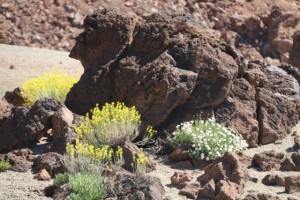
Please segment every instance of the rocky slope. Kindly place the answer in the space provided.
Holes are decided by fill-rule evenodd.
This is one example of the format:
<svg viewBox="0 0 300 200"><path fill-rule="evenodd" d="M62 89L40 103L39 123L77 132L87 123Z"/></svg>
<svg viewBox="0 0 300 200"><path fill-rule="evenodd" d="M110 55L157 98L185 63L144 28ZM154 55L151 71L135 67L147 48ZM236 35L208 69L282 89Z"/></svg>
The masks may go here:
<svg viewBox="0 0 300 200"><path fill-rule="evenodd" d="M74 37L80 32L83 25L84 16L91 13L97 9L108 8L113 8L120 14L137 14L139 21L144 17L156 12L189 13L204 26L212 29L215 35L238 48L248 59L260 59L263 57L268 57L292 64L296 66L300 67L299 54L299 33L300 29L299 16L300 3L296 0L268 0L264 1L256 0L232 0L221 1L209 0L205 1L187 0L176 0L172 1L160 0L149 0L145 1L137 0L109 0L101 1L89 0L81 1L77 0L73 1L65 0L46 0L40 1L28 0L0 0L0 43L40 47L59 50L70 50L74 43Z"/></svg>

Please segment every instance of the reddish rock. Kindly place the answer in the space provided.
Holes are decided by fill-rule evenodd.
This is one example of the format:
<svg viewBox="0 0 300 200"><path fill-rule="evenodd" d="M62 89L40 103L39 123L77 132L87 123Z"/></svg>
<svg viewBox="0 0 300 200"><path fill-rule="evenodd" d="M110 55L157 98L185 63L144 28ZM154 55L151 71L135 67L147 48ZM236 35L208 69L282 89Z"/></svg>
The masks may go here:
<svg viewBox="0 0 300 200"><path fill-rule="evenodd" d="M169 155L169 156L171 160L178 161L182 161L190 159L189 152L190 147L191 149L191 145L182 145L178 147Z"/></svg>
<svg viewBox="0 0 300 200"><path fill-rule="evenodd" d="M20 156L27 159L29 156L33 154L32 150L31 150L27 148L25 149L21 149L15 150L11 153L13 153L17 156Z"/></svg>
<svg viewBox="0 0 300 200"><path fill-rule="evenodd" d="M225 200L223 199L230 200L237 200L241 199L240 188L236 183L228 181L222 180L219 182L218 183L216 187L217 189L217 194L214 199L217 200Z"/></svg>
<svg viewBox="0 0 300 200"><path fill-rule="evenodd" d="M298 30L299 31L295 33L293 37L293 46L291 48L290 52L289 63L299 68L300 70L300 59L299 55L300 49L300 31Z"/></svg>
<svg viewBox="0 0 300 200"><path fill-rule="evenodd" d="M285 177L285 192L289 194L296 193L294 192L299 192L300 190L300 176L287 176L289 177Z"/></svg>
<svg viewBox="0 0 300 200"><path fill-rule="evenodd" d="M191 174L186 172L182 173L184 172L175 171L171 178L170 177L171 181L172 186L173 185L177 185L188 182L192 181L193 178Z"/></svg>
<svg viewBox="0 0 300 200"><path fill-rule="evenodd" d="M183 161L180 161L173 164L170 166L174 169L193 169L195 168L192 162L193 161L187 160Z"/></svg>
<svg viewBox="0 0 300 200"><path fill-rule="evenodd" d="M35 163L37 170L42 170L44 169L48 171L51 177L53 177L58 173L62 173L66 172L66 168L63 161L63 157L62 155L55 152L50 152L45 154L44 154L37 158L35 162Z"/></svg>
<svg viewBox="0 0 300 200"><path fill-rule="evenodd" d="M48 172L44 169L40 170L34 177L36 179L45 181L46 180L50 180L51 178L51 177Z"/></svg>
<svg viewBox="0 0 300 200"><path fill-rule="evenodd" d="M213 179L212 179L208 181L204 186L199 189L198 195L199 197L203 197L213 199L215 197L216 193L216 187L215 183Z"/></svg>
<svg viewBox="0 0 300 200"><path fill-rule="evenodd" d="M259 167L262 171L279 170L279 169L284 158L284 154L282 153L275 152L274 150L270 151L267 151L257 154L254 155L253 160L254 164L258 165Z"/></svg>
<svg viewBox="0 0 300 200"><path fill-rule="evenodd" d="M133 166L132 168L132 163L134 163L133 158L133 156L137 156L141 151L136 145L130 142L126 141L125 141L123 145L121 146L123 151L123 155L124 163L122 167L127 170L130 171L134 171ZM147 169L150 170L155 170L156 168L156 164L149 156L149 162L147 165Z"/></svg>
<svg viewBox="0 0 300 200"><path fill-rule="evenodd" d="M247 164L240 162L244 160L243 155L239 155L235 153L230 152L225 154L224 156L216 160L210 165L204 169L204 174L196 179L200 182L201 188L199 192L200 195L210 195L205 197L213 198L212 195L215 195L214 198L218 197L219 199L224 197L231 193L228 191L235 192L231 194L232 198L238 198L244 186L246 180L248 176L247 168ZM215 188L212 188L215 183ZM230 187L234 187L229 190Z"/></svg>
<svg viewBox="0 0 300 200"><path fill-rule="evenodd" d="M53 115L52 120L52 138L53 138L51 150L62 154L65 153L66 145L68 143L74 143L74 142L77 137L77 135L74 129L73 125L75 118L72 112L64 106L61 106L57 112Z"/></svg>

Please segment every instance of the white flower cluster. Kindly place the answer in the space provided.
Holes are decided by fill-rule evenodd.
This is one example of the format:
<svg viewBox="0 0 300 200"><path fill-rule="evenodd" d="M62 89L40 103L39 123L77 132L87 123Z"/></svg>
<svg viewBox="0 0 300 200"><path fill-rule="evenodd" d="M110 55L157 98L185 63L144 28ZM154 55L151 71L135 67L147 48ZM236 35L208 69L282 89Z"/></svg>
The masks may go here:
<svg viewBox="0 0 300 200"><path fill-rule="evenodd" d="M191 157L195 159L201 160L205 159L208 160L212 160L222 156L227 152L231 151L240 152L246 149L248 146L247 142L239 135L234 133L229 129L215 122L215 118L211 118L205 121L201 120L197 120L183 123L181 125L177 126L177 130L173 133L174 137L172 140L174 144L192 144L193 148L189 152Z"/></svg>

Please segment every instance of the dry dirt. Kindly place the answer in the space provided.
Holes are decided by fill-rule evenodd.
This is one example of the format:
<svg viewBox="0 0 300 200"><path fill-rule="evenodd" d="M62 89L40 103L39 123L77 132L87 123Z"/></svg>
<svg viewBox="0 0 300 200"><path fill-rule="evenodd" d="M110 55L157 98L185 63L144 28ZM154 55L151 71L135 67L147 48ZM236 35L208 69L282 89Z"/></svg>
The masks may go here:
<svg viewBox="0 0 300 200"><path fill-rule="evenodd" d="M64 52L15 46L0 45L0 91L12 90L14 88L22 85L22 82L30 78L35 77L46 71L49 71L54 66L61 70L65 70L74 74L82 73L82 68L79 62L68 57L68 52ZM1 188L0 193L0 200L14 199L17 200L50 199L39 195L44 187L51 184L51 181L45 182L35 180L31 171L24 173L20 173L9 171L0 174L0 184ZM170 185L170 178L176 170L189 171L196 177L204 172L200 170L191 170L173 169L162 161L157 159L157 170L150 173L150 174L160 178L165 188L166 192L165 197L171 200L177 200L186 199L185 197L178 195L178 190ZM300 199L300 193L295 193L291 195L284 194L284 187L274 187L266 186L261 183L261 179L267 174L266 172L259 172L251 168L249 172L252 177L258 178L258 184L255 184L249 181L246 185L245 191L251 192L253 190L265 193L269 193L282 198L292 197L296 199ZM272 144L263 146L245 151L245 154L250 156L263 151L276 149L276 151L287 152L293 145L293 139L290 135L280 144ZM300 172L288 172L273 171L269 173L283 174L285 175L296 174L300 175ZM295 129L300 133L300 122ZM13 69L9 69L13 66Z"/></svg>

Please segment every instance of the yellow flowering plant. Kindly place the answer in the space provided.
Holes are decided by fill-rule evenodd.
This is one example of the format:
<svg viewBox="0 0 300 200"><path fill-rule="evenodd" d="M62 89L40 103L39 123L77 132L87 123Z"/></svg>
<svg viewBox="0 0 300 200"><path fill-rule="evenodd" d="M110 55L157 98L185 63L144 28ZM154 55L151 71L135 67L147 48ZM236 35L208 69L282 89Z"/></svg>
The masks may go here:
<svg viewBox="0 0 300 200"><path fill-rule="evenodd" d="M34 102L41 98L46 97L52 96L62 103L64 103L66 98L67 93L69 92L71 88L79 79L78 77L71 76L65 73L61 72L49 72L42 74L40 77L34 78L24 82L22 88L21 94L27 102L24 104L28 106L34 104Z"/></svg>
<svg viewBox="0 0 300 200"><path fill-rule="evenodd" d="M118 103L120 102L108 104L107 102L103 107L101 111L97 105L91 110L91 114L87 114L84 119L80 126L75 127L76 132L83 141L87 143L92 144L97 147L104 145L116 146L116 145L121 143L128 139L129 140L133 140L139 133L139 127L141 124L141 118L134 106L130 108L125 106L124 103Z"/></svg>

